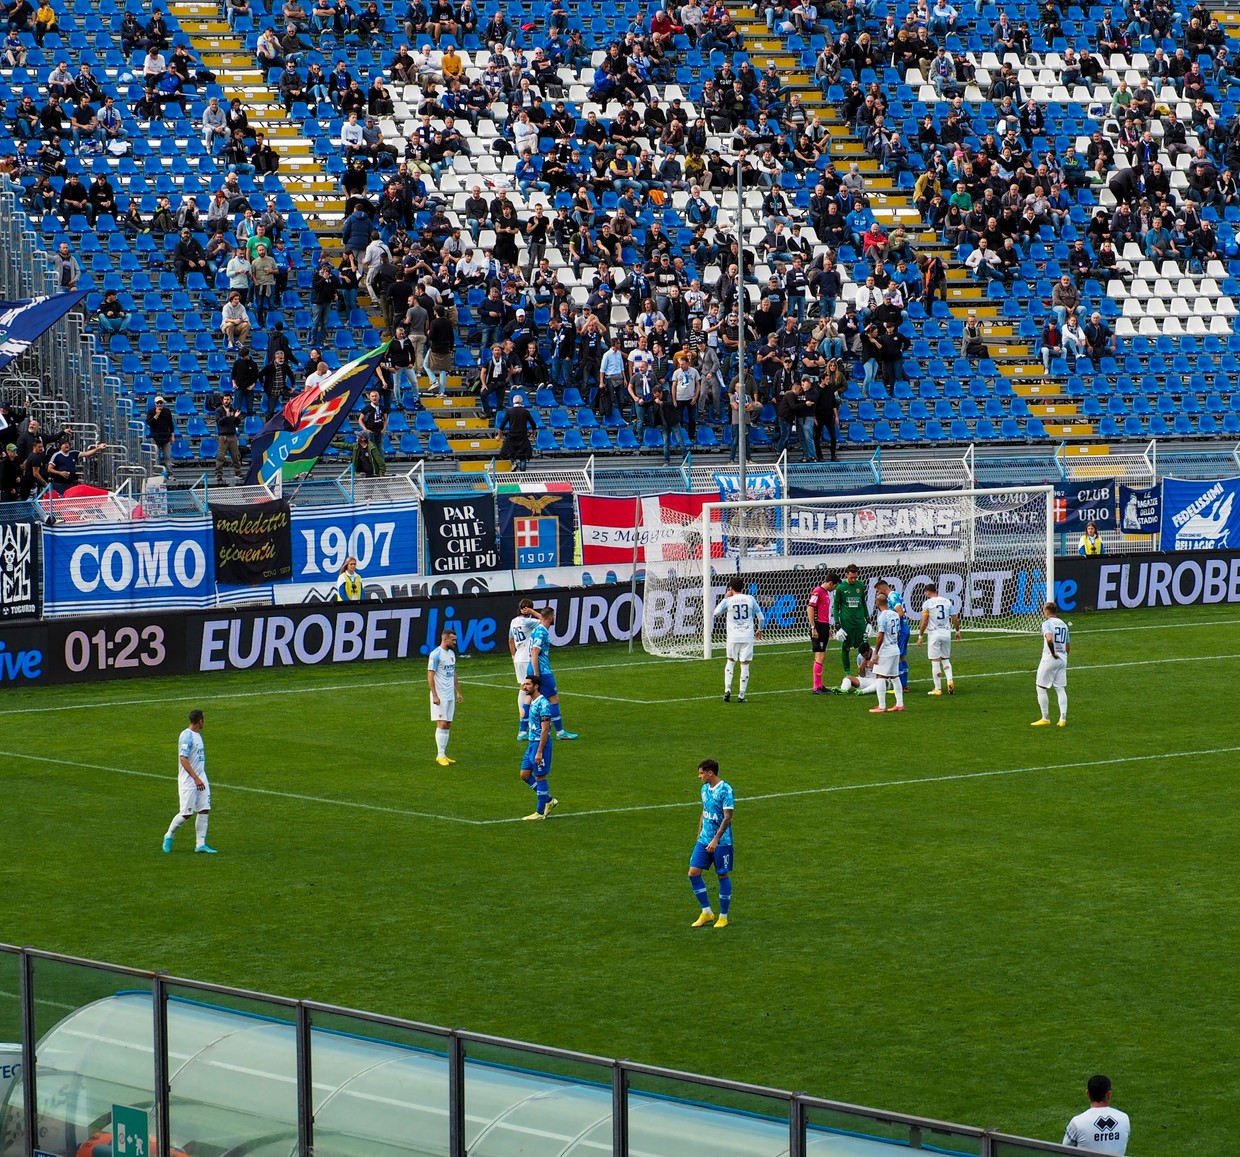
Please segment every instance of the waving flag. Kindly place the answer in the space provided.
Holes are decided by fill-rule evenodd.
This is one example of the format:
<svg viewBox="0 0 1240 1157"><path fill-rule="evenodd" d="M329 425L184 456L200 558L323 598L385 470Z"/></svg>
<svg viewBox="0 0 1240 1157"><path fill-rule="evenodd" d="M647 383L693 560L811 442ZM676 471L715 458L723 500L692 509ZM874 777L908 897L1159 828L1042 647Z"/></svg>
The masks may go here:
<svg viewBox="0 0 1240 1157"><path fill-rule="evenodd" d="M81 290L14 301L0 301L0 371L16 357L23 353L40 337L86 296L87 291Z"/></svg>
<svg viewBox="0 0 1240 1157"><path fill-rule="evenodd" d="M376 369L389 344L383 344L340 368L319 384L305 389L289 401L263 428L251 443L251 463L246 485L261 483L271 488L277 478L289 481L311 470L374 377Z"/></svg>

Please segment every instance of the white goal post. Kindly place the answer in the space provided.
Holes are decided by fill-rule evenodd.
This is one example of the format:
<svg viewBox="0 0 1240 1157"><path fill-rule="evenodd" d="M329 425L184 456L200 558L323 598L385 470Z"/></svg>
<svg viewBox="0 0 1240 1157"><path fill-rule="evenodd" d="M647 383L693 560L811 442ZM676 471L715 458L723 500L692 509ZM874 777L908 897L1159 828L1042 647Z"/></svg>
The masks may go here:
<svg viewBox="0 0 1240 1157"><path fill-rule="evenodd" d="M926 585L933 582L959 613L962 631L1036 632L1041 621L1041 608L1054 592L1054 489L1052 485L939 491L922 491L707 503L699 517L678 520L684 544L677 561L647 562L644 587L642 642L647 652L666 657L710 657L723 640L724 622L712 616L731 576L740 575L763 609L767 622L759 645L808 642L807 601L813 589L828 574L855 563L868 592L867 606L872 618L875 582L884 578L903 594L908 616L917 624ZM663 517L670 523L679 517L669 510Z"/></svg>

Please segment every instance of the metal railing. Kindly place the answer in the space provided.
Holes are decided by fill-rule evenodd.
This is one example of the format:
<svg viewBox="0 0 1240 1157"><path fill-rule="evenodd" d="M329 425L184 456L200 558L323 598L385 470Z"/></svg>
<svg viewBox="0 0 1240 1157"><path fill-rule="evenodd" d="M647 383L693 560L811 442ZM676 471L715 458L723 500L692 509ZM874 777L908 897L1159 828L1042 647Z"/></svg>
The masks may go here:
<svg viewBox="0 0 1240 1157"><path fill-rule="evenodd" d="M23 1070L0 1114L12 1154L58 1153L57 1136L75 1153L82 1130L106 1130L112 1104L147 1113L155 1157L169 1157L171 1141L210 1143L209 1132L227 1120L231 1145L271 1138L273 1125L290 1153L313 1157L316 1129L331 1133L331 1110L354 1095L372 1119L368 1128L392 1131L381 1151L467 1157L471 1144L486 1152L502 1151L479 1140L490 1131L563 1137L562 1152L675 1154L732 1152L786 1154L793 1157L834 1150L832 1138L848 1137L851 1151L885 1154L895 1147L972 1157L1016 1157L1036 1153L1069 1154L1077 1150L981 1128L498 1037L36 950L0 944L0 1024L20 1025ZM218 1076L231 1067L215 1048L248 1032L244 1069L231 1084ZM200 1052L215 1074L209 1088L199 1083L187 1102L177 1086ZM388 1071L383 1123L377 1121L379 1100L353 1084L383 1070ZM73 1098L58 1097L58 1081L73 1086ZM746 1134L745 1143L718 1144L732 1133Z"/></svg>

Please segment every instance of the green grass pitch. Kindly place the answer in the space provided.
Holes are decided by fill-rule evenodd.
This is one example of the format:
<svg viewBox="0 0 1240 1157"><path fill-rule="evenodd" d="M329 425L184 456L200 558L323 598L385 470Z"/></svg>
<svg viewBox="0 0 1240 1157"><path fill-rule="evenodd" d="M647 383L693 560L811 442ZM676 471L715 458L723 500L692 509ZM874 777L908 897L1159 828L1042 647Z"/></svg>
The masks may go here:
<svg viewBox="0 0 1240 1157"><path fill-rule="evenodd" d="M957 695L930 700L928 663L914 645L907 713L870 717L871 698L809 695L809 647L758 649L747 705L721 702L721 661L661 662L617 648L557 652L565 721L582 739L557 745L552 783L562 807L547 823L517 823L535 801L518 779L514 678L506 655L461 660L463 691L446 769L437 768L423 664L390 664L7 692L0 701L4 834L0 940L727 1077L1058 1140L1091 1072L1109 1072L1134 1123L1131 1151L1145 1157L1228 1151L1240 1126L1234 1042L1239 1025L1237 877L1239 616L1215 608L1074 617L1068 728L1032 729L1038 637L968 638L955 646ZM734 919L727 931L689 930L697 910L684 875L698 817L696 763L713 755L737 792ZM160 840L175 807L175 739L191 706L203 707L217 857L194 856L188 825L167 857ZM0 996L0 1038L12 1034L14 1000Z"/></svg>

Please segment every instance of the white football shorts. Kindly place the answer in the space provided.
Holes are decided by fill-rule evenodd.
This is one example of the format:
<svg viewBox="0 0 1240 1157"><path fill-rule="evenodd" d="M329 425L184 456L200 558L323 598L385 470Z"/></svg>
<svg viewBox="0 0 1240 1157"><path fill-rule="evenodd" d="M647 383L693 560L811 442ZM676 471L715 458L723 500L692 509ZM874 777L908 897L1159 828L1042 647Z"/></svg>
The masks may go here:
<svg viewBox="0 0 1240 1157"><path fill-rule="evenodd" d="M440 693L440 702L437 706L432 696L427 695L430 706L430 717L432 722L438 722L443 721L451 723L454 717L456 702L455 695L451 694L447 695Z"/></svg>
<svg viewBox="0 0 1240 1157"><path fill-rule="evenodd" d="M929 659L933 660L950 658L952 638L951 632L933 631L927 634L927 654Z"/></svg>
<svg viewBox="0 0 1240 1157"><path fill-rule="evenodd" d="M1045 688L1054 687L1066 687L1066 672L1067 664L1065 658L1053 659L1044 657L1041 661L1037 671L1036 682L1037 686Z"/></svg>
<svg viewBox="0 0 1240 1157"><path fill-rule="evenodd" d="M209 782L205 775L201 776L202 781L205 785L203 789L198 789L189 775L182 770L179 774L178 786L180 805L180 814L187 815L210 810L210 789Z"/></svg>
<svg viewBox="0 0 1240 1157"><path fill-rule="evenodd" d="M890 678L898 677L899 672L900 653L898 646L888 647L884 646L880 651L874 666L874 675Z"/></svg>
<svg viewBox="0 0 1240 1157"><path fill-rule="evenodd" d="M728 641L726 649L726 656L730 661L745 663L751 663L755 644L751 639L747 641Z"/></svg>

